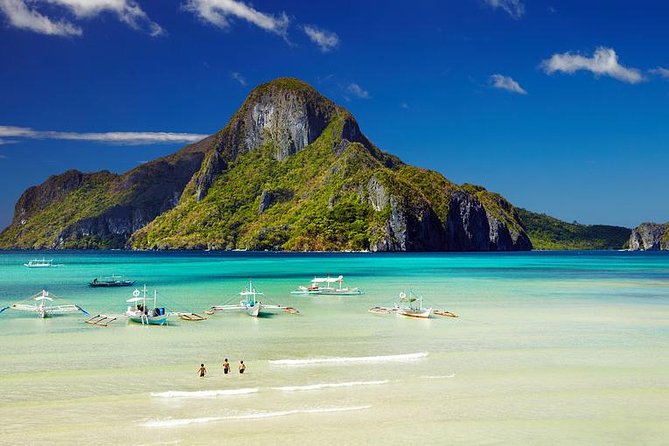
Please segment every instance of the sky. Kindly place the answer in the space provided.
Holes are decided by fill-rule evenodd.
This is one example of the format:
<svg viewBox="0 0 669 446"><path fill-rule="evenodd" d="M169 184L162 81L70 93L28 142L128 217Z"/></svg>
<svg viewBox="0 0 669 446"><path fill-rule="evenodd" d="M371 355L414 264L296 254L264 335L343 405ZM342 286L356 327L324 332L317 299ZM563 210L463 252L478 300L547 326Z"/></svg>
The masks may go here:
<svg viewBox="0 0 669 446"><path fill-rule="evenodd" d="M669 222L667 173L669 150L669 3L665 1L501 0L367 1L169 0L0 0L0 228L10 223L15 202L25 189L67 169L123 172L143 162L175 151L223 127L254 86L283 75L301 78L355 115L363 131L377 146L408 163L438 171L454 182L479 184L508 198L514 205L579 223L635 226L644 221Z"/></svg>

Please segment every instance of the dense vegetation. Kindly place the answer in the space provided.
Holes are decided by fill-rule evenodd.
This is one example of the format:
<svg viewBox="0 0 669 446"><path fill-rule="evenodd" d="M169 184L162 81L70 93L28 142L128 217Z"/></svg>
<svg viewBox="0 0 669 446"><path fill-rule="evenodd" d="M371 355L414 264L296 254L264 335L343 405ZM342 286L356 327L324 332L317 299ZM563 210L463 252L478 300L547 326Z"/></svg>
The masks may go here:
<svg viewBox="0 0 669 446"><path fill-rule="evenodd" d="M184 197L176 208L164 214L135 234L131 240L132 246L138 248L193 248L269 250L365 250L384 234L384 228L390 212L388 206L375 211L368 198L367 183L373 176L390 191L395 191L406 197L423 198L423 188L434 192L435 180L438 187L450 184L439 173L425 178L426 184L409 184L421 170L407 166L397 171L385 166L383 153L375 154L358 143L352 143L339 155L333 149L345 115L333 121L318 139L308 147L294 155L279 161L274 157L275 149L269 144L238 157L228 170L217 179L205 198L198 202L194 196ZM271 203L261 210L262 196L273 196Z"/></svg>
<svg viewBox="0 0 669 446"><path fill-rule="evenodd" d="M73 172L53 177L21 195L12 225L0 234L0 248L118 248L165 249L336 250L444 250L531 249L514 207L502 197L479 186L453 184L437 172L406 165L396 157L381 151L365 138L351 114L299 80L284 77L255 88L222 130L169 156L143 164L122 175Z"/></svg>
<svg viewBox="0 0 669 446"><path fill-rule="evenodd" d="M575 223L568 223L547 215L535 213L519 208L517 210L521 220L532 242L534 249L547 250L608 250L624 248L629 239L631 232L630 228L604 225L586 225Z"/></svg>

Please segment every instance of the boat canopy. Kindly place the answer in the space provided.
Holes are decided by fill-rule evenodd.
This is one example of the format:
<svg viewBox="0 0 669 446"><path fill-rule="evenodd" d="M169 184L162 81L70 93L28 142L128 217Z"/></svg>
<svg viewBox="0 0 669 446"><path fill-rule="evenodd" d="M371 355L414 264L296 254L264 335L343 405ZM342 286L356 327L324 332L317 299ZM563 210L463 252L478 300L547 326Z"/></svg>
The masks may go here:
<svg viewBox="0 0 669 446"><path fill-rule="evenodd" d="M326 278L321 278L315 277L317 278L312 279L311 283L334 283L339 282L343 280L343 275L341 275L335 278L328 277Z"/></svg>
<svg viewBox="0 0 669 446"><path fill-rule="evenodd" d="M126 302L130 303L137 302L145 300L145 298L141 297L132 297L134 298L127 299Z"/></svg>

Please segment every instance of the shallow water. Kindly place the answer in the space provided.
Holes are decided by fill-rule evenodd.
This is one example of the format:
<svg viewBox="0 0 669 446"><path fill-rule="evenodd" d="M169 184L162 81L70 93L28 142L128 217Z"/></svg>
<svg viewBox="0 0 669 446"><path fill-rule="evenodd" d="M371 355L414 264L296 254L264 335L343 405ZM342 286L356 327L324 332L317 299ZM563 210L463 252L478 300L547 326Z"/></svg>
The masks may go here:
<svg viewBox="0 0 669 446"><path fill-rule="evenodd" d="M41 270L24 268L22 263L43 253L10 252L0 254L0 307L29 296L43 288L94 313L122 313L133 288L91 289L85 284L95 277L119 273L158 290L159 303L172 310L201 312L212 305L234 302L250 277L269 302L298 307L301 313L254 319L242 314L216 314L201 322L171 321L168 327L144 327L119 320L107 328L87 326L82 315L69 315L41 320L30 314L8 310L0 315L0 444L197 444L233 441L243 444L486 444L663 444L669 436L669 255L656 253L378 254L335 254L86 252L44 253L64 266ZM366 312L373 305L392 306L402 288L418 290L428 305L458 313L460 318L409 319ZM367 294L352 297L290 295L290 291L313 278L327 274L344 274L348 285L363 288ZM230 357L234 373L241 358L248 366L246 375L222 373L223 357ZM202 361L210 373L202 380L196 375Z"/></svg>

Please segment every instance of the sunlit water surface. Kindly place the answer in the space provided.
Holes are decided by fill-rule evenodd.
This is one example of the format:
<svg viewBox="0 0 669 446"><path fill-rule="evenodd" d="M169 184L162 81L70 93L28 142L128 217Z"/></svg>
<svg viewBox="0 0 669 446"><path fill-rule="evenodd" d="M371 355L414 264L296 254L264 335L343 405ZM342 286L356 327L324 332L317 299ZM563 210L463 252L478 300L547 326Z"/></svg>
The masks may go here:
<svg viewBox="0 0 669 446"><path fill-rule="evenodd" d="M159 302L171 310L201 312L212 305L233 302L250 277L266 301L299 308L300 313L255 319L243 314L216 314L199 323L172 318L168 327L142 327L120 319L107 328L84 325L84 314L39 319L31 314L8 310L0 314L0 444L198 444L232 442L239 444L635 444L667 444L669 433L669 255L654 253L387 254L315 254L66 252L44 253L61 267L31 270L22 264L43 253L11 252L0 254L0 308L46 289L92 313L123 313L134 288L94 289L85 286L92 278L118 273L158 291ZM392 306L401 290L409 288L421 293L427 305L457 313L461 318L412 319L366 312L373 305ZM364 296L291 296L290 291L317 275L344 274L347 284L365 289ZM222 358L230 358L235 374L223 375ZM210 373L202 380L196 374L202 361ZM249 366L245 375L235 373L241 359Z"/></svg>

